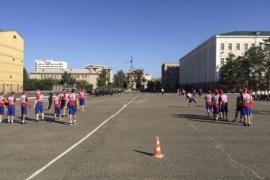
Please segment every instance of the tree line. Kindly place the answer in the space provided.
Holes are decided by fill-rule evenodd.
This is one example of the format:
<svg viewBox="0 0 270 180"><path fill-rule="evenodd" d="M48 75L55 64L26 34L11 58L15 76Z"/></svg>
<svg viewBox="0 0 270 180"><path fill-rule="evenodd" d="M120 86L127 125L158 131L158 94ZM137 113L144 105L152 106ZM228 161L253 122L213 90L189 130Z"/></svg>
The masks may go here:
<svg viewBox="0 0 270 180"><path fill-rule="evenodd" d="M227 89L234 90L244 87L247 87L253 90L262 89L269 89L270 73L270 38L262 41L261 46L252 47L247 50L243 56L236 57L234 54L230 53L226 59L226 61L220 69L220 82L222 86Z"/></svg>
<svg viewBox="0 0 270 180"><path fill-rule="evenodd" d="M109 82L109 75L106 70L102 70L99 74L97 78L96 85L101 90L112 88L123 89L131 88L132 90L134 86L137 89L142 89L146 85L150 89L155 89L161 88L161 79L148 81L144 77L144 69L136 69L126 74L123 70L119 70L113 77L113 82ZM25 68L23 70L23 85L25 90L34 90L38 89L43 90L49 90L53 88L53 86L63 85L65 87L75 87L78 89L85 89L90 92L93 88L93 84L88 83L86 80L77 80L73 78L72 73L64 72L60 80L50 78L42 79L33 79L29 78L29 74Z"/></svg>

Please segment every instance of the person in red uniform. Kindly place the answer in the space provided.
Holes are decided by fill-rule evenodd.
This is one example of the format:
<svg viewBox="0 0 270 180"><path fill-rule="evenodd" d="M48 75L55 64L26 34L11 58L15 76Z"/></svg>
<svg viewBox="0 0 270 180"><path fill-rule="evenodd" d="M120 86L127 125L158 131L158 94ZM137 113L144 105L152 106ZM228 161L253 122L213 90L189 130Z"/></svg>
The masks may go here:
<svg viewBox="0 0 270 180"><path fill-rule="evenodd" d="M28 103L28 99L27 95L28 93L27 91L23 91L23 94L20 99L21 107L21 124L27 124L25 121L26 116L28 112L28 106L30 109L31 105Z"/></svg>
<svg viewBox="0 0 270 180"><path fill-rule="evenodd" d="M213 107L213 111L215 120L218 121L218 117L220 113L220 102L221 100L218 90L216 90L212 100L214 101L212 101L213 105L212 103Z"/></svg>
<svg viewBox="0 0 270 180"><path fill-rule="evenodd" d="M191 93L189 93L186 95L186 99L189 99L189 102L188 107L190 107L191 102L193 102L199 106L199 105L196 101L194 97L193 97Z"/></svg>
<svg viewBox="0 0 270 180"><path fill-rule="evenodd" d="M236 98L236 102L235 109L236 109L235 114L235 120L234 118L233 122L237 122L237 118L240 111L240 123L242 123L243 122L242 117L242 111L241 113L242 109L242 92L240 92L240 95Z"/></svg>
<svg viewBox="0 0 270 180"><path fill-rule="evenodd" d="M253 107L253 102L254 98L252 97L252 93L249 89L247 93L250 94L251 98L250 107L250 126L252 123L252 113L253 115L252 111Z"/></svg>
<svg viewBox="0 0 270 180"><path fill-rule="evenodd" d="M69 114L70 126L75 125L77 124L76 115L76 109L77 111L76 104L76 98L75 89L72 89L71 94L70 93L67 99L66 106L66 108L67 106L69 110Z"/></svg>
<svg viewBox="0 0 270 180"><path fill-rule="evenodd" d="M0 95L0 122L1 124L5 122L2 122L2 120L5 110L5 104L7 103L7 99L5 97L3 92L1 92Z"/></svg>
<svg viewBox="0 0 270 180"><path fill-rule="evenodd" d="M86 98L86 94L84 90L82 89L79 94L79 99L80 111L84 111L85 102Z"/></svg>
<svg viewBox="0 0 270 180"><path fill-rule="evenodd" d="M62 117L65 117L65 107L66 101L66 97L65 93L66 95L66 91L67 90L63 89L61 95L60 93L61 103L61 110L63 114L62 113Z"/></svg>
<svg viewBox="0 0 270 180"><path fill-rule="evenodd" d="M14 118L16 110L15 109L16 98L15 97L15 92L12 92L10 98L9 96L7 100L8 102L8 110L7 115L8 119L8 123L14 123Z"/></svg>
<svg viewBox="0 0 270 180"><path fill-rule="evenodd" d="M36 122L40 121L39 120L39 113L41 113L41 120L44 120L43 104L43 95L39 89L37 89L36 92L37 93L36 98L34 105L35 112L36 116Z"/></svg>
<svg viewBox="0 0 270 180"><path fill-rule="evenodd" d="M244 126L249 126L251 125L250 121L251 123L251 116L250 116L252 113L251 106L252 108L252 99L251 95L247 93L248 91L247 87L246 89L245 87L244 90L242 97L242 114L244 117Z"/></svg>
<svg viewBox="0 0 270 180"><path fill-rule="evenodd" d="M67 117L68 116L68 110L69 110L69 107L68 106L69 106L69 104L67 104L67 100L70 94L70 90L68 89L65 91L64 98L63 98L63 102L60 103L64 103L64 105L67 104L67 106L64 106L64 108L62 113L64 113L61 115L64 117L66 116Z"/></svg>
<svg viewBox="0 0 270 180"><path fill-rule="evenodd" d="M222 114L223 120L226 121L224 120L228 121L228 98L226 94L224 94L223 90L221 90L219 91L220 95L220 100L221 98L220 105L220 110Z"/></svg>
<svg viewBox="0 0 270 180"><path fill-rule="evenodd" d="M213 113L212 102L213 98L211 94L211 91L209 90L207 95L205 97L206 104L206 108L208 116L209 117L210 117L210 113L211 111L213 115Z"/></svg>
<svg viewBox="0 0 270 180"><path fill-rule="evenodd" d="M54 107L55 105L54 114L54 119L56 122L56 116L59 115L59 120L62 120L61 115L61 100L60 93L57 93L55 98L54 99Z"/></svg>

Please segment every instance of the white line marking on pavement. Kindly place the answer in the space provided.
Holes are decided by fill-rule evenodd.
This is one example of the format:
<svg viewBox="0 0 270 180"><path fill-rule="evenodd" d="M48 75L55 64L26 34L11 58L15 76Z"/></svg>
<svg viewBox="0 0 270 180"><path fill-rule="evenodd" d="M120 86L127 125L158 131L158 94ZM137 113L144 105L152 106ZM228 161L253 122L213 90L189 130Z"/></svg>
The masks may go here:
<svg viewBox="0 0 270 180"><path fill-rule="evenodd" d="M130 104L141 94L139 94L133 98L130 102L123 107L117 112L102 123L91 132L88 134L83 138L68 149L51 161L46 165L42 167L42 168L38 170L25 180L29 180L32 179L43 171L58 160L72 150L76 147L81 143L84 141L94 133L105 124L111 119L117 115Z"/></svg>

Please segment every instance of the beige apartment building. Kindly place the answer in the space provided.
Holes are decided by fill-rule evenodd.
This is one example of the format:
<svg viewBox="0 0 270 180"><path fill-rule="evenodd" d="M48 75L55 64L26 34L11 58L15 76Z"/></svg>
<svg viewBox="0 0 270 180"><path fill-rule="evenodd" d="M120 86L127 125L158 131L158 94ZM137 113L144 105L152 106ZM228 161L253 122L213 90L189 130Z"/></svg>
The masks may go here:
<svg viewBox="0 0 270 180"><path fill-rule="evenodd" d="M103 68L104 69L107 71L109 79L109 82L107 83L112 83L113 71L113 67L107 67L107 68L104 66L87 65L85 69L46 69L39 71L31 72L30 74L30 78L35 79L44 79L49 78L56 79L60 81L64 72L71 73L71 75L74 79L79 80L85 80L89 83L93 84L93 87L96 88L97 79L99 75Z"/></svg>
<svg viewBox="0 0 270 180"><path fill-rule="evenodd" d="M215 35L201 44L181 58L180 58L179 62L181 65L179 71L179 84L183 87L187 86L185 85L193 86L196 88L201 88L204 90L220 88L218 82L220 77L219 72L220 67L225 63L229 53L233 53L237 56L243 56L248 49L253 46L261 46L260 42L263 42L263 39L268 39L270 36L270 31L262 31L258 32L254 31L235 31L227 33Z"/></svg>
<svg viewBox="0 0 270 180"><path fill-rule="evenodd" d="M5 93L13 91L17 92L23 90L23 78L24 56L24 40L22 36L16 31L15 30L5 31L1 31L0 29L0 65L1 69L0 74L0 92L5 92Z"/></svg>
<svg viewBox="0 0 270 180"><path fill-rule="evenodd" d="M172 91L178 88L179 76L179 68L180 64L177 62L166 62L168 63L164 63L161 67L161 73L162 87L163 87L165 91Z"/></svg>

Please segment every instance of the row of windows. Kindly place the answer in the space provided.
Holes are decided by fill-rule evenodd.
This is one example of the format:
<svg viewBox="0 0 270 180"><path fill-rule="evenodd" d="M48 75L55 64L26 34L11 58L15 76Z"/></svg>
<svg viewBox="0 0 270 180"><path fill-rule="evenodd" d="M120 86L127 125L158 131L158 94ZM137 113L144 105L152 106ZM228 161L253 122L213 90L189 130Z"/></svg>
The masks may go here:
<svg viewBox="0 0 270 180"><path fill-rule="evenodd" d="M41 75L41 79L49 78L58 79L58 76L59 78L63 76L62 75ZM86 75L72 75L71 77L75 78L76 79L77 78L86 79L89 77Z"/></svg>
<svg viewBox="0 0 270 180"><path fill-rule="evenodd" d="M235 50L241 50L241 44L240 43L236 43L235 46ZM249 48L249 44L247 43L242 44L244 45L244 48L243 48L246 52ZM232 43L228 43L228 48L227 46L228 50L233 50L233 48L234 48ZM225 44L223 43L221 43L220 48L220 50L225 50ZM251 47L255 47L255 43L253 43L252 42ZM260 44L260 47L262 47L262 44Z"/></svg>

